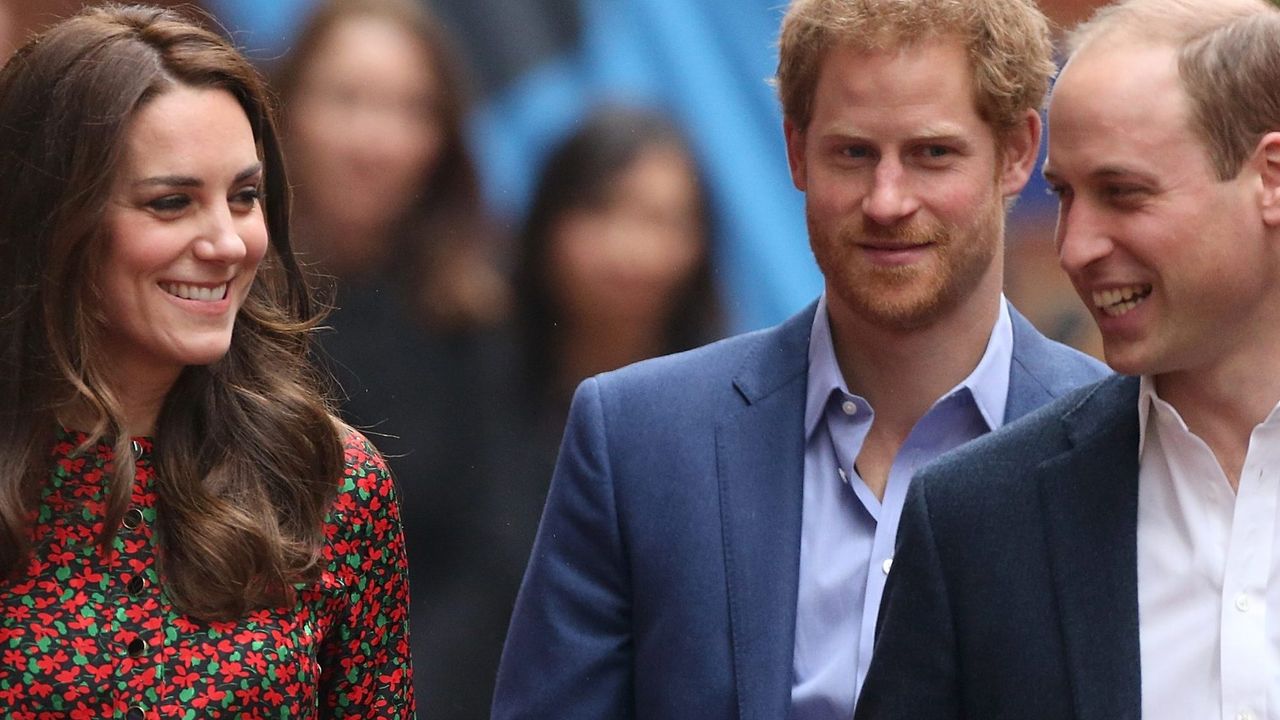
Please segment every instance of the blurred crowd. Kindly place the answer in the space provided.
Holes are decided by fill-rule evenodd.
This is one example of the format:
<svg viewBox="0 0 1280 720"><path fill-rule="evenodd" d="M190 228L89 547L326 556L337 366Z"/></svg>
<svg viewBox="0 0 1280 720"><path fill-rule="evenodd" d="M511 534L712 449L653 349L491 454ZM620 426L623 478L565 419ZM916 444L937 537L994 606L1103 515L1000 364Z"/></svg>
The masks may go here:
<svg viewBox="0 0 1280 720"><path fill-rule="evenodd" d="M536 528L573 389L586 377L643 359L692 347L727 334L725 289L713 271L718 254L713 194L685 128L661 107L605 104L584 115L547 151L522 218L500 216L486 206L479 170L468 145L469 77L457 41L420 0L333 0L317 3L286 54L263 66L280 98L282 130L294 199L295 242L333 309L317 339L317 355L335 377L334 395L349 422L364 430L388 458L399 484L411 566L415 680L424 718L485 718L506 626ZM1007 293L1045 334L1097 353L1095 330L1057 269L1051 234L1053 216L1015 216L1010 231ZM7 54L19 37L81 4L0 0L0 52Z"/></svg>

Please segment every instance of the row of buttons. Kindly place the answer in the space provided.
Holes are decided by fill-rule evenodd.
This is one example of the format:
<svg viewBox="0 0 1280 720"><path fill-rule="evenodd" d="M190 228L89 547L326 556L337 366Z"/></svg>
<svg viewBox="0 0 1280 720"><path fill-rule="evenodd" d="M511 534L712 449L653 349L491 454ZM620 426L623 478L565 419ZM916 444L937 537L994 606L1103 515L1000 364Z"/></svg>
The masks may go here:
<svg viewBox="0 0 1280 720"><path fill-rule="evenodd" d="M144 524L144 517L140 508L130 507L122 518L122 526L129 531L136 530ZM137 660L147 654L149 647L147 641L139 637L135 637L127 644L125 649L129 658ZM126 584L126 590L131 597L137 598L148 588L149 582L141 573L130 578ZM136 704L127 708L125 715L126 720L146 720L147 714L145 706ZM142 457L142 448L139 442L135 440L132 444L132 449L136 459Z"/></svg>

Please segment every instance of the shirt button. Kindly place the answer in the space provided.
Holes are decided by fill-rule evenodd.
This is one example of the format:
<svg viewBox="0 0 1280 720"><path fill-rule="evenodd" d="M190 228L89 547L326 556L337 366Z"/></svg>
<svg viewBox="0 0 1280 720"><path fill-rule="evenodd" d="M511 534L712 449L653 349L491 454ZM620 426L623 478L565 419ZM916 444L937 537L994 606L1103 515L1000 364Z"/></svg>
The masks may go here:
<svg viewBox="0 0 1280 720"><path fill-rule="evenodd" d="M129 530L133 530L139 527L143 522L143 515L140 509L135 507L129 509L124 515L122 519L123 526Z"/></svg>
<svg viewBox="0 0 1280 720"><path fill-rule="evenodd" d="M845 400L841 407L843 412L847 415L852 416L856 414L858 410L856 403L850 400Z"/></svg>
<svg viewBox="0 0 1280 720"><path fill-rule="evenodd" d="M893 557L889 557L884 559L882 563L882 569L884 574L888 575L890 572L893 561Z"/></svg>
<svg viewBox="0 0 1280 720"><path fill-rule="evenodd" d="M129 594L135 597L141 594L146 588L148 584L147 580L141 575L136 575L128 581L126 589Z"/></svg>
<svg viewBox="0 0 1280 720"><path fill-rule="evenodd" d="M1253 712L1248 709L1244 709L1236 714L1236 720L1255 720L1255 716Z"/></svg>
<svg viewBox="0 0 1280 720"><path fill-rule="evenodd" d="M1237 610L1241 612L1248 612L1251 606L1251 602L1249 596L1244 593L1240 593L1236 598L1234 603Z"/></svg>
<svg viewBox="0 0 1280 720"><path fill-rule="evenodd" d="M145 640L140 638L136 638L128 643L127 652L130 658L136 659L144 655L147 651L148 646Z"/></svg>
<svg viewBox="0 0 1280 720"><path fill-rule="evenodd" d="M136 460L142 456L143 449L141 445L136 439L131 442L133 452Z"/></svg>
<svg viewBox="0 0 1280 720"><path fill-rule="evenodd" d="M140 705L133 705L127 709L125 716L126 720L145 720L146 716L146 711L144 707Z"/></svg>

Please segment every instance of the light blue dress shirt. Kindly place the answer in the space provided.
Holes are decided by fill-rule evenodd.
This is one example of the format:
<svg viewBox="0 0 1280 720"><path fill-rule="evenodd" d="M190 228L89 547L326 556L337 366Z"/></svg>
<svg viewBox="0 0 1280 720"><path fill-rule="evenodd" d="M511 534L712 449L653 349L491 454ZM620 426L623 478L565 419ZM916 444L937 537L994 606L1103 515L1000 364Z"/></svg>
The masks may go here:
<svg viewBox="0 0 1280 720"><path fill-rule="evenodd" d="M899 519L909 482L915 471L944 452L1002 425L1004 416L1012 356L1013 334L1007 303L1002 297L999 315L982 358L969 376L938 400L917 423L895 457L881 502L858 476L854 465L875 414L866 399L850 393L836 360L824 294L818 305L811 333L805 421L806 438L799 579L793 673L791 720L849 720L869 665L878 610L892 557Z"/></svg>

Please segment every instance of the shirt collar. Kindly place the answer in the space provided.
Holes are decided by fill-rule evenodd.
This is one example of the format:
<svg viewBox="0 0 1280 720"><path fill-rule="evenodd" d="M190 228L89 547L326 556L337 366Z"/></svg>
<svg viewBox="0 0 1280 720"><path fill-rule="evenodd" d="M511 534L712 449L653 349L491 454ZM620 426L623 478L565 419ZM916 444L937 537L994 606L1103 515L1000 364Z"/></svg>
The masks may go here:
<svg viewBox="0 0 1280 720"><path fill-rule="evenodd" d="M978 364L968 376L939 400L944 399L966 389L991 430L1003 425L1007 399L1013 347L1013 329L1006 298L1002 295L997 319L983 355ZM811 331L809 349L809 368L807 385L805 419L805 434L807 438L813 433L823 416L828 398L837 391L845 395L850 395L835 357L834 346L830 328L825 292L819 300Z"/></svg>
<svg viewBox="0 0 1280 720"><path fill-rule="evenodd" d="M1138 410L1139 414L1139 456L1140 460L1149 434L1150 423L1154 422L1160 426L1162 438L1167 433L1182 433L1186 435L1193 435L1178 411L1172 404L1160 397L1156 389L1153 375L1141 375Z"/></svg>
<svg viewBox="0 0 1280 720"><path fill-rule="evenodd" d="M830 329L826 295L825 292L819 299L811 330L808 357L808 373L805 414L805 439L811 436L824 414L827 400L833 392L839 391L844 394L849 394L842 375L835 358L833 341Z"/></svg>
<svg viewBox="0 0 1280 720"><path fill-rule="evenodd" d="M1152 377L1148 375L1141 375L1140 380L1140 388L1138 404L1139 424L1139 442L1138 455L1141 459L1146 442L1148 420L1153 404L1159 400Z"/></svg>
<svg viewBox="0 0 1280 720"><path fill-rule="evenodd" d="M1138 404L1139 424L1139 437L1138 458L1142 458L1146 442L1149 435L1148 429L1152 412L1155 411L1156 422L1159 423L1162 440L1168 432L1180 432L1189 435L1194 435L1177 409L1171 404L1159 396L1156 389L1153 376L1144 374L1140 378L1140 388ZM1280 426L1280 402L1257 427L1273 427ZM1250 450L1253 444L1251 439Z"/></svg>

